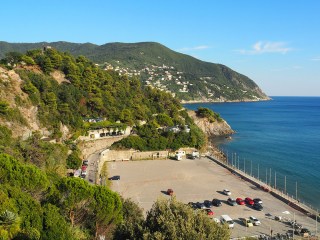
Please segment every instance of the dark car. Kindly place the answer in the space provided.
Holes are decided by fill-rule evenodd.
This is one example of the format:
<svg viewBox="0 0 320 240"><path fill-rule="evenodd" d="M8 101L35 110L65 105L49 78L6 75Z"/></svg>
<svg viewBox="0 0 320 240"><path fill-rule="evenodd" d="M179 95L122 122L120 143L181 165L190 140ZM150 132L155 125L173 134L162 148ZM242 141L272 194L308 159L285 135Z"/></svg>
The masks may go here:
<svg viewBox="0 0 320 240"><path fill-rule="evenodd" d="M196 204L197 208L201 209L205 209L206 208L204 204L204 203L197 202Z"/></svg>
<svg viewBox="0 0 320 240"><path fill-rule="evenodd" d="M108 178L110 180L120 180L120 176L118 175Z"/></svg>
<svg viewBox="0 0 320 240"><path fill-rule="evenodd" d="M196 203L192 202L189 202L187 205L194 209L197 209L197 207Z"/></svg>
<svg viewBox="0 0 320 240"><path fill-rule="evenodd" d="M253 206L254 209L260 211L264 210L263 209L263 206L262 205L258 203L254 203Z"/></svg>
<svg viewBox="0 0 320 240"><path fill-rule="evenodd" d="M257 203L262 204L263 203L261 199L259 198L255 198L253 199L254 203Z"/></svg>
<svg viewBox="0 0 320 240"><path fill-rule="evenodd" d="M212 202L213 205L217 207L221 206L222 204L220 200L218 199L213 199Z"/></svg>
<svg viewBox="0 0 320 240"><path fill-rule="evenodd" d="M83 166L84 165L88 166L88 160L84 160L83 162Z"/></svg>
<svg viewBox="0 0 320 240"><path fill-rule="evenodd" d="M206 201L205 199L204 204L207 208L211 208L213 205L211 201L207 200Z"/></svg>

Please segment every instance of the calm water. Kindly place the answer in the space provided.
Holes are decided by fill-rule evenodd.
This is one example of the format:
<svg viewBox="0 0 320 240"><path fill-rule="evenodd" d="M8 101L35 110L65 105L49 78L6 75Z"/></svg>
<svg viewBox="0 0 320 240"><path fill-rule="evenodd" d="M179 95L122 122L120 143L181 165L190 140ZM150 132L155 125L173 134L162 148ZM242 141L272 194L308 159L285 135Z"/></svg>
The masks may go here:
<svg viewBox="0 0 320 240"><path fill-rule="evenodd" d="M240 164L240 168L253 175L276 186L280 189L285 190L291 196L298 197L299 200L320 210L320 97L273 97L273 101L245 103L215 103L185 104L186 108L195 110L200 106L209 108L218 113L226 120L237 133L233 136L233 140L217 139L216 142L219 146L228 156L230 163L236 159Z"/></svg>

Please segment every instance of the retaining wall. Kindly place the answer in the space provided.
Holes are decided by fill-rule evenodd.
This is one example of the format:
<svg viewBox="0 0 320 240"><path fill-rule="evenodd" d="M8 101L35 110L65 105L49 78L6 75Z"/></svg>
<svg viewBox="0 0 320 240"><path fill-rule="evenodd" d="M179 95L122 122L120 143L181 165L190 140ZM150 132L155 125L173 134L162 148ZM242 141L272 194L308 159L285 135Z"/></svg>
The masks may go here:
<svg viewBox="0 0 320 240"><path fill-rule="evenodd" d="M306 206L300 203L297 203L297 200L294 199L287 196L285 197L283 196L274 189L261 182L257 179L252 178L254 177L249 177L244 173L241 170L235 169L228 165L216 159L212 156L207 156L208 158L212 160L219 165L227 169L232 173L236 175L249 182L260 189L270 193L273 196L298 211L299 211L304 214L315 220L317 219L320 223L320 219L316 217L317 212L316 214L313 210Z"/></svg>

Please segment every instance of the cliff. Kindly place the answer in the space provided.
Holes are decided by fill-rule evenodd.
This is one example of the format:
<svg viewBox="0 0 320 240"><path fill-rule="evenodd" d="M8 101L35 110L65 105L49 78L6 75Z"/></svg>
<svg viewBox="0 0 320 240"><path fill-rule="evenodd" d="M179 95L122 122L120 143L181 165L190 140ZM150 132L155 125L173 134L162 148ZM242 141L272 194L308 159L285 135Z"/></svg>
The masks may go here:
<svg viewBox="0 0 320 240"><path fill-rule="evenodd" d="M233 134L234 132L228 123L224 120L223 120L220 122L216 121L212 123L206 118L202 118L197 116L195 111L188 111L188 114L202 131L210 138L211 137L221 136L226 135Z"/></svg>

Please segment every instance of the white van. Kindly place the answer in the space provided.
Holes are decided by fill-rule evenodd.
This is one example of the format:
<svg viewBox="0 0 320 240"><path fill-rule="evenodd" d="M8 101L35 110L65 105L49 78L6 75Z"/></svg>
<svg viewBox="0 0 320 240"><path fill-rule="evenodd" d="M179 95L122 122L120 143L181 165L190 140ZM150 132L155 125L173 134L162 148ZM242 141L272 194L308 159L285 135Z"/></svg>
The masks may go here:
<svg viewBox="0 0 320 240"><path fill-rule="evenodd" d="M222 224L226 224L230 227L228 228L234 228L234 221L227 215L221 215L221 222Z"/></svg>

